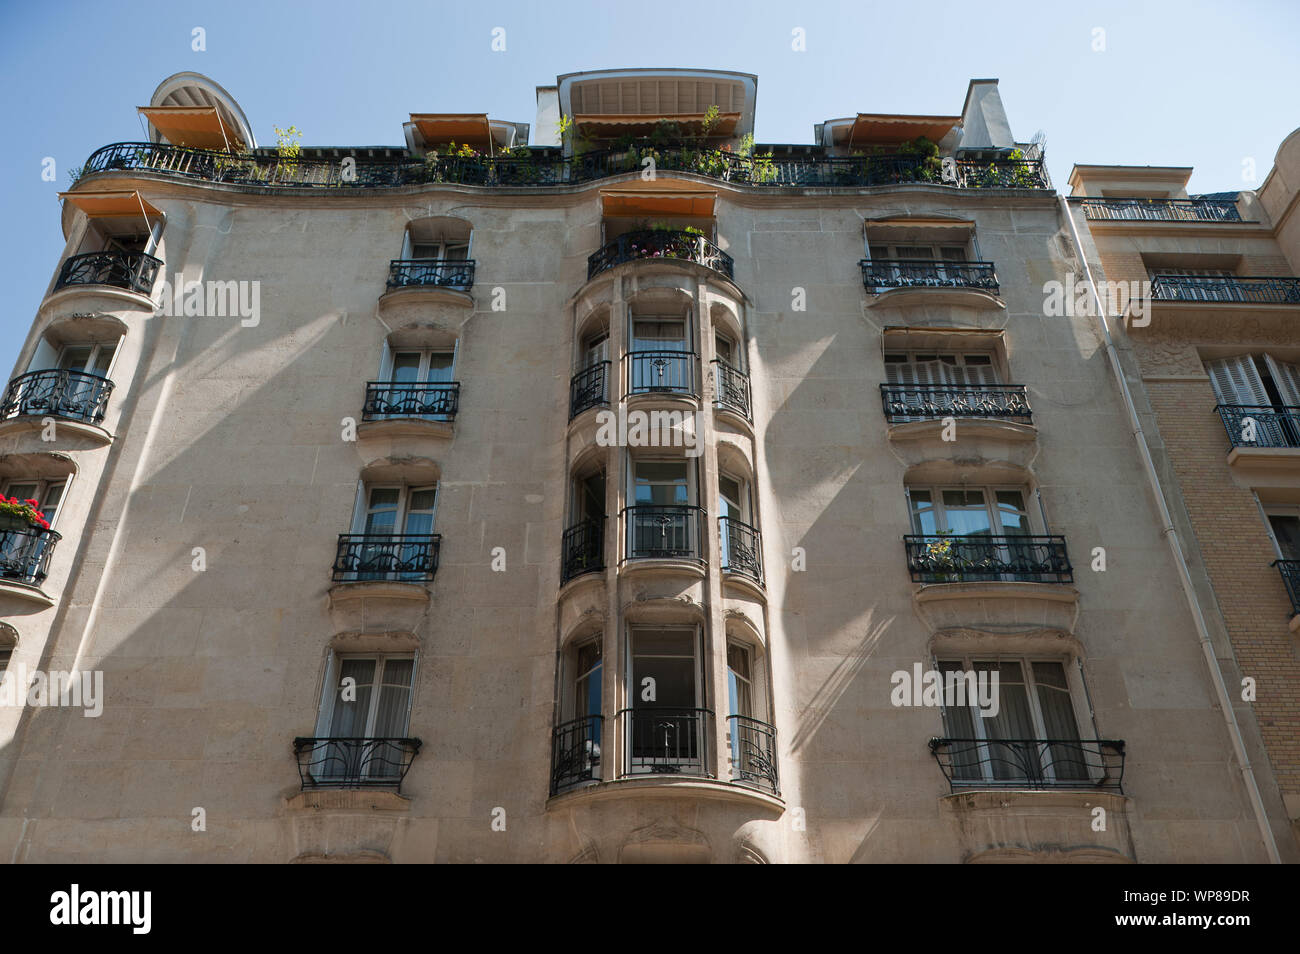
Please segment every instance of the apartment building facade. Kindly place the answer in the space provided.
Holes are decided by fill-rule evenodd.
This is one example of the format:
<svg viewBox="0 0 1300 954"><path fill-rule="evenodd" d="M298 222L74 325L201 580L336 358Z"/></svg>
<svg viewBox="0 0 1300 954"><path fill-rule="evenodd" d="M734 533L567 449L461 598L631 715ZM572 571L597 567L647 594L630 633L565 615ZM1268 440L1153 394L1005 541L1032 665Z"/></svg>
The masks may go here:
<svg viewBox="0 0 1300 954"><path fill-rule="evenodd" d="M1073 278L1084 260L1036 146L1013 138L995 80L972 80L960 113L919 116L865 113L816 124L811 143L753 146L757 77L718 70L640 69L568 74L537 90L537 119L528 124L476 114L411 113L403 147L263 147L228 92L197 73L168 78L144 108L151 139L96 150L63 198L64 251L0 405L0 492L14 499L0 533L0 610L9 672L102 674L102 713L31 697L0 708L0 857L18 861L471 862L1117 862L1294 860L1283 803L1249 703L1225 720L1094 318L1047 315L1044 287Z"/></svg>
<svg viewBox="0 0 1300 954"><path fill-rule="evenodd" d="M1295 634L1300 626L1300 473L1299 469L1300 341L1294 326L1300 311L1300 249L1295 206L1300 175L1300 135L1293 134L1279 147L1272 170L1258 190L1189 197L1186 188L1191 168L1076 165L1070 179L1074 217L1089 227L1089 256L1101 281L1142 289L1137 305L1120 303L1115 330L1130 381L1143 397L1148 439L1197 567L1197 582L1221 648L1230 640L1234 686L1250 696L1292 831L1300 835L1300 657Z"/></svg>

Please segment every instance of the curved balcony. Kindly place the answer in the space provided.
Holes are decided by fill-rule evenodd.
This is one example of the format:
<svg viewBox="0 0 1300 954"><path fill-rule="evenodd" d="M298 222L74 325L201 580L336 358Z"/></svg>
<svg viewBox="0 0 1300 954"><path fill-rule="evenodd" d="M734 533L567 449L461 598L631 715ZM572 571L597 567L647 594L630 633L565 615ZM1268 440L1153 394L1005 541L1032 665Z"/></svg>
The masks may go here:
<svg viewBox="0 0 1300 954"><path fill-rule="evenodd" d="M860 263L864 286L869 292L876 293L883 289L917 288L977 289L997 294L999 286L993 262L957 262L933 260L907 259L870 261L864 259Z"/></svg>
<svg viewBox="0 0 1300 954"><path fill-rule="evenodd" d="M627 262L648 260L671 261L688 261L711 269L730 279L734 279L734 260L705 237L685 232L648 230L625 233L590 256L588 260L588 281L605 271Z"/></svg>
<svg viewBox="0 0 1300 954"><path fill-rule="evenodd" d="M658 559L703 562L702 544L706 512L701 507L685 505L636 505L623 509L623 518L626 536L623 560Z"/></svg>
<svg viewBox="0 0 1300 954"><path fill-rule="evenodd" d="M553 796L584 782L601 780L601 735L603 727L603 718L597 714L565 722L553 728L550 794Z"/></svg>
<svg viewBox="0 0 1300 954"><path fill-rule="evenodd" d="M43 417L47 416L98 425L103 421L109 396L114 388L113 382L99 375L67 369L49 369L25 373L11 380L0 405L0 421L22 416Z"/></svg>
<svg viewBox="0 0 1300 954"><path fill-rule="evenodd" d="M570 421L588 409L609 405L609 374L610 362L606 360L592 364L572 376L570 387Z"/></svg>
<svg viewBox="0 0 1300 954"><path fill-rule="evenodd" d="M476 266L476 260L411 259L407 260L391 260L386 288L391 289L418 287L433 287L450 288L463 291L472 288Z"/></svg>
<svg viewBox="0 0 1300 954"><path fill-rule="evenodd" d="M591 519L585 520L565 530L562 540L561 571L561 584L565 583L579 576L604 569L604 518L599 520Z"/></svg>
<svg viewBox="0 0 1300 954"><path fill-rule="evenodd" d="M780 791L775 727L755 719L738 715L728 716L729 724L728 742L730 749L732 782L765 790L774 796L779 797Z"/></svg>
<svg viewBox="0 0 1300 954"><path fill-rule="evenodd" d="M437 569L441 538L440 534L340 534L333 569L333 581L346 583L379 581L421 583L433 580Z"/></svg>
<svg viewBox="0 0 1300 954"><path fill-rule="evenodd" d="M322 789L390 788L399 792L401 784L423 743L417 738L317 738L299 737L294 739L293 745L303 791Z"/></svg>
<svg viewBox="0 0 1300 954"><path fill-rule="evenodd" d="M0 580L7 580L38 587L47 577L49 563L56 544L62 538L57 532L39 527L28 525L0 525Z"/></svg>
<svg viewBox="0 0 1300 954"><path fill-rule="evenodd" d="M1125 758L1125 742L1120 740L1000 740L932 738L928 746L954 792L962 791L1008 789L1098 790L1121 793Z"/></svg>
<svg viewBox="0 0 1300 954"><path fill-rule="evenodd" d="M724 361L714 358L711 363L713 373L714 395L713 401L715 409L731 411L752 424L750 382L747 374Z"/></svg>
<svg viewBox="0 0 1300 954"><path fill-rule="evenodd" d="M120 250L112 250L70 256L64 262L54 287L56 291L69 286L101 285L119 288L145 296L150 295L158 272L163 263L158 259L146 253Z"/></svg>
<svg viewBox="0 0 1300 954"><path fill-rule="evenodd" d="M1010 582L1073 583L1073 576L1064 537L1057 535L939 535L908 535L904 537L909 572L914 583L932 583L1001 581Z"/></svg>
<svg viewBox="0 0 1300 954"><path fill-rule="evenodd" d="M401 418L445 422L454 420L458 407L460 386L459 382L435 383L393 382L368 382L362 416L364 421L377 421Z"/></svg>
<svg viewBox="0 0 1300 954"><path fill-rule="evenodd" d="M708 772L707 743L713 722L713 711L705 708L665 707L654 706L620 710L616 717L619 726L626 734L627 745L623 768L623 775L686 775L709 778L713 776Z"/></svg>
<svg viewBox="0 0 1300 954"><path fill-rule="evenodd" d="M1027 424L1033 419L1027 400L1026 387L1022 385L907 385L881 384L880 388L886 420L892 424L941 419L945 417L995 419L1009 420Z"/></svg>
<svg viewBox="0 0 1300 954"><path fill-rule="evenodd" d="M720 568L725 573L733 573L745 577L762 586L764 580L763 576L761 534L754 527L729 517L718 517L720 544Z"/></svg>
<svg viewBox="0 0 1300 954"><path fill-rule="evenodd" d="M623 357L627 386L627 396L643 394L678 394L693 397L698 397L695 371L697 356L694 352L676 351L655 351L643 350L627 352Z"/></svg>

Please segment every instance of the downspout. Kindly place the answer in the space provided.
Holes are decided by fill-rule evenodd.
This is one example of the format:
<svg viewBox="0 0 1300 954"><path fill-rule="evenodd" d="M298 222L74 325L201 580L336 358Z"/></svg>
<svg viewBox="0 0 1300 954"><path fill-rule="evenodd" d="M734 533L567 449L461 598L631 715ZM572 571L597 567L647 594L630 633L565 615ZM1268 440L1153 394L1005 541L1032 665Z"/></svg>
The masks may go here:
<svg viewBox="0 0 1300 954"><path fill-rule="evenodd" d="M1109 316L1099 297L1065 195L1058 195L1061 212L1067 224L1074 250L1081 264L1094 307L1100 317L1107 355L1121 392L1145 472L1158 508L1165 538L1169 545L1197 631L1199 642L1207 663L1224 719L1270 862L1280 864L1281 860L1245 746L1243 737L1194 587L1178 534L1167 506L1156 467L1150 453L1131 392L1124 376L1109 328Z"/></svg>

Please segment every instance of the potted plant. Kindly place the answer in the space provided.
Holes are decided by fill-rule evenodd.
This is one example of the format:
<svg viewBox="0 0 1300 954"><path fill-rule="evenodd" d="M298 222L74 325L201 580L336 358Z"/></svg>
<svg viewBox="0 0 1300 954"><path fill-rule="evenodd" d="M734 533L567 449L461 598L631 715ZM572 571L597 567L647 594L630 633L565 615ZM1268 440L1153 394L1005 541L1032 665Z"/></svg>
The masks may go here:
<svg viewBox="0 0 1300 954"><path fill-rule="evenodd" d="M953 550L952 536L953 531L949 529L936 532L939 539L930 539L924 545L922 560L927 572L934 577L933 582L951 582L959 579L957 557Z"/></svg>
<svg viewBox="0 0 1300 954"><path fill-rule="evenodd" d="M49 530L50 526L39 508L39 501L32 499L22 501L17 498L0 496L0 530L21 530L31 528Z"/></svg>

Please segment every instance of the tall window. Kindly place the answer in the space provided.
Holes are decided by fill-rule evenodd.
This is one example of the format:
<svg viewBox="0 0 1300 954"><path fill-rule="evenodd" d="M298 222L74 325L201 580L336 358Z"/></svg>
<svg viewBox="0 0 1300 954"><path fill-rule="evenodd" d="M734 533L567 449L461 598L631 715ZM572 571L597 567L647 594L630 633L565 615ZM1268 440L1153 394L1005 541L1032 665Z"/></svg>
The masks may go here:
<svg viewBox="0 0 1300 954"><path fill-rule="evenodd" d="M1209 301L1243 301L1241 289L1230 280L1237 274L1232 269L1212 268L1151 267L1148 273L1153 282L1163 277L1171 278L1169 296L1182 300ZM1184 282L1178 279L1191 279Z"/></svg>
<svg viewBox="0 0 1300 954"><path fill-rule="evenodd" d="M53 527L64 493L67 479L61 478L52 480L22 479L15 478L0 484L0 491L6 498L16 498L21 501L38 500L40 512Z"/></svg>
<svg viewBox="0 0 1300 954"><path fill-rule="evenodd" d="M695 474L693 463L685 460L655 460L637 459L632 462L628 497L629 503L627 557L696 558L700 557L699 513L696 509Z"/></svg>
<svg viewBox="0 0 1300 954"><path fill-rule="evenodd" d="M689 324L685 316L635 316L632 321L629 354L629 382L632 393L663 391L694 392L694 362L689 340Z"/></svg>
<svg viewBox="0 0 1300 954"><path fill-rule="evenodd" d="M409 655L338 655L332 661L330 691L323 703L317 729L318 737L334 741L320 743L312 758L313 765L318 766L318 777L366 780L397 779L401 773L403 748L390 740L405 738L408 732L415 660Z"/></svg>
<svg viewBox="0 0 1300 954"><path fill-rule="evenodd" d="M699 634L697 628L633 628L630 633L628 692L631 704L626 725L630 773L671 773L702 774L704 758L704 730L700 691Z"/></svg>
<svg viewBox="0 0 1300 954"><path fill-rule="evenodd" d="M433 530L435 521L437 489L436 485L427 487L371 486L365 488L364 503L354 519L353 533L366 535L360 542L355 580L376 580L380 579L414 581L429 578L432 565Z"/></svg>
<svg viewBox="0 0 1300 954"><path fill-rule="evenodd" d="M961 265L967 261L966 246L935 244L918 245L878 244L872 243L869 249L869 257L873 262L890 264L885 272L895 283L907 285L948 284L961 277Z"/></svg>
<svg viewBox="0 0 1300 954"><path fill-rule="evenodd" d="M1234 443L1256 443L1260 446L1289 447L1300 446L1300 367L1267 354L1237 356L1207 361L1205 365L1219 404L1243 410L1228 413L1225 418L1228 427L1238 433L1232 435ZM1254 441L1246 440L1253 435Z"/></svg>
<svg viewBox="0 0 1300 954"><path fill-rule="evenodd" d="M1266 505L1265 510L1271 533L1277 546L1281 559L1289 561L1300 561L1300 506L1292 505Z"/></svg>
<svg viewBox="0 0 1300 954"><path fill-rule="evenodd" d="M917 385L921 386L942 385L962 386L993 385L1000 383L993 357L990 353L922 352L889 351L885 353L884 360L887 384L896 385Z"/></svg>
<svg viewBox="0 0 1300 954"><path fill-rule="evenodd" d="M944 488L910 487L908 491L914 534L928 534L949 533L965 536L1025 535L1031 532L1023 490L1007 488Z"/></svg>
<svg viewBox="0 0 1300 954"><path fill-rule="evenodd" d="M372 396L378 416L420 417L431 420L451 420L458 404L454 384L455 349L425 349L403 348L390 351L386 344L381 363L381 380L378 393Z"/></svg>

